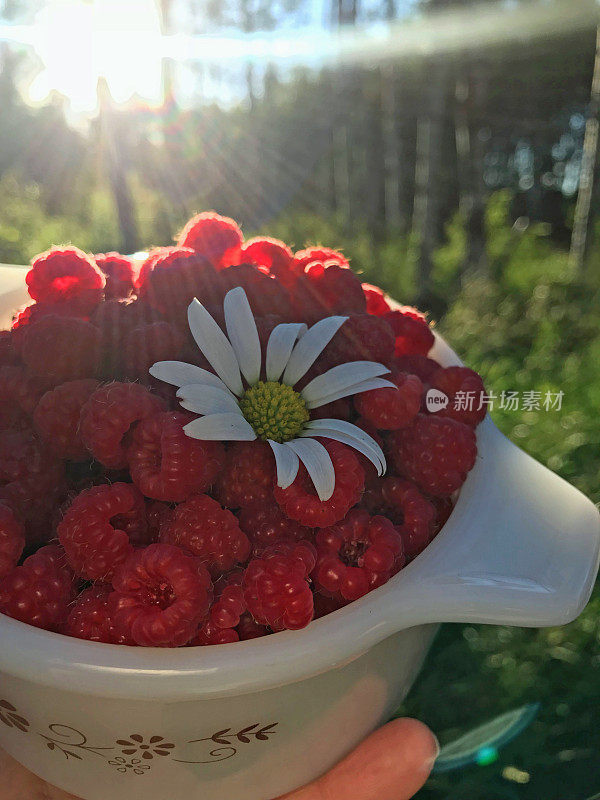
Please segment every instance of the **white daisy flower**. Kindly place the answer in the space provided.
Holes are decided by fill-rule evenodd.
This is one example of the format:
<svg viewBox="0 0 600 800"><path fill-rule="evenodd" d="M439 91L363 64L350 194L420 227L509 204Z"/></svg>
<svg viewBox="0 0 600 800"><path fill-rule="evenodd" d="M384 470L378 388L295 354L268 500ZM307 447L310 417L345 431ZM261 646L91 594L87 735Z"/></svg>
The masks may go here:
<svg viewBox="0 0 600 800"><path fill-rule="evenodd" d="M275 456L278 486L286 488L293 483L302 461L321 500L329 500L335 488L335 471L327 449L314 437L334 439L359 451L373 463L380 476L386 471L385 456L376 441L356 425L337 419L310 419L309 411L338 399L374 389L388 387L395 388L395 384L380 377L391 371L384 365L368 361L349 362L332 368L313 379L299 392L293 388L306 373L346 320L345 316L333 316L321 320L308 329L304 323L277 324L268 340L265 364L266 381L260 381L262 362L260 341L251 308L243 288L237 287L228 292L223 302L227 336L202 304L195 298L188 308L189 327L196 342L215 372L179 361L159 361L149 369L152 376L178 387L177 395L183 408L201 415L183 428L188 436L203 440L240 441L267 440Z"/></svg>

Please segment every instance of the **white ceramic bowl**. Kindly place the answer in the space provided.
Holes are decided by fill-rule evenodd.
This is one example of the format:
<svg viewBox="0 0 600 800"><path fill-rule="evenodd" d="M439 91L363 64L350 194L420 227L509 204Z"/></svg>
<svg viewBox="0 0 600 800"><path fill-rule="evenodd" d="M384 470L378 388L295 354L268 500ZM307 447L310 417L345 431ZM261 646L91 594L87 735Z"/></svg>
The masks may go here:
<svg viewBox="0 0 600 800"><path fill-rule="evenodd" d="M405 696L423 660L438 623L445 621L540 626L564 624L578 615L589 598L599 561L600 521L596 508L583 495L511 444L487 418L478 428L479 455L447 524L427 550L386 585L301 631L279 633L268 638L221 646L167 650L112 646L77 640L39 630L0 615L0 745L24 765L53 784L87 800L179 800L192 796L215 800L268 800L311 780L329 768L391 714ZM26 300L23 269L1 268L0 323L9 321L12 310ZM434 355L444 364L461 363L440 339Z"/></svg>

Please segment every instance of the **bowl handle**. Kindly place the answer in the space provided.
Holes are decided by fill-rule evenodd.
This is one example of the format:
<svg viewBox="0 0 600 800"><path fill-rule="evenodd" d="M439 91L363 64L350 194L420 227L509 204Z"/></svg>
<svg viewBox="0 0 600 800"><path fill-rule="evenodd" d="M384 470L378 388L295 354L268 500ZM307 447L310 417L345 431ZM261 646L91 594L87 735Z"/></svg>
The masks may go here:
<svg viewBox="0 0 600 800"><path fill-rule="evenodd" d="M585 496L523 452L502 435L488 417L479 427L478 436L480 456L449 520L440 534L419 557L397 577L394 603L406 603L423 622L474 622L538 627L563 624L572 620L581 612L589 599L598 568L600 553L600 516L596 507Z"/></svg>

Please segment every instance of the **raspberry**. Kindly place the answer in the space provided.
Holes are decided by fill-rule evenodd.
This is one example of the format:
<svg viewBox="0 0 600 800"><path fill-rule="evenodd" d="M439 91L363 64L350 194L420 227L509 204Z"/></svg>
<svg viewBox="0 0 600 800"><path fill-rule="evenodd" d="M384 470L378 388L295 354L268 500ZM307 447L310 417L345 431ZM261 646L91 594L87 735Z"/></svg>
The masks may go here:
<svg viewBox="0 0 600 800"><path fill-rule="evenodd" d="M366 360L389 365L394 354L394 335L388 323L383 319L366 314L350 316L328 344L319 360L323 365L325 369L351 361Z"/></svg>
<svg viewBox="0 0 600 800"><path fill-rule="evenodd" d="M479 374L469 368L456 366L438 370L431 386L441 391L448 397L448 404L436 414L440 416L447 417L475 427L483 420L487 411L485 400L485 387ZM462 395L464 402L459 402Z"/></svg>
<svg viewBox="0 0 600 800"><path fill-rule="evenodd" d="M271 632L268 627L257 622L254 619L250 613L243 614L237 627L237 631L240 641L245 641L269 635Z"/></svg>
<svg viewBox="0 0 600 800"><path fill-rule="evenodd" d="M192 248L186 247L168 246L152 248L141 266L136 281L136 288L139 288L144 282L147 276L152 270L155 264L164 257L176 253L183 254L193 252Z"/></svg>
<svg viewBox="0 0 600 800"><path fill-rule="evenodd" d="M26 281L30 296L36 301L48 303L69 303L83 314L90 313L102 299L105 283L105 277L92 258L77 248L73 247L54 247L36 257L32 263L32 267L26 275Z"/></svg>
<svg viewBox="0 0 600 800"><path fill-rule="evenodd" d="M252 263L266 270L274 277L281 280L284 285L288 285L290 274L293 264L294 257L290 248L282 241L269 237L256 237L245 242L240 252L240 263Z"/></svg>
<svg viewBox="0 0 600 800"><path fill-rule="evenodd" d="M350 421L352 413L352 405L349 398L339 398L339 399L310 410L310 419L338 419Z"/></svg>
<svg viewBox="0 0 600 800"><path fill-rule="evenodd" d="M112 582L115 591L110 596L110 607L115 631L117 635L140 646L152 646L173 647L185 645L193 636L209 608L212 590L209 574L201 562L177 547L163 543L151 545L132 554L116 573Z"/></svg>
<svg viewBox="0 0 600 800"><path fill-rule="evenodd" d="M350 602L361 597L373 589L382 585L403 566L405 561L402 538L391 522L383 516L370 516L367 511L359 509L350 512L345 519L336 525L318 531L316 538L318 556L313 575L316 589L340 601Z"/></svg>
<svg viewBox="0 0 600 800"><path fill-rule="evenodd" d="M160 399L154 396L144 387L138 384L114 382L96 390L81 410L80 435L83 443L96 459L106 467L118 469L128 466L126 450L130 439L130 428L137 422L162 410L165 406Z"/></svg>
<svg viewBox="0 0 600 800"><path fill-rule="evenodd" d="M275 314L287 320L293 320L294 313L290 297L285 287L277 280L269 275L253 264L244 263L232 266L219 272L219 277L223 295L229 290L238 286L243 287L254 315L260 317Z"/></svg>
<svg viewBox="0 0 600 800"><path fill-rule="evenodd" d="M304 465L300 465L299 472L294 482L288 488L275 487L274 495L277 502L287 516L309 527L324 527L332 525L345 517L350 508L359 501L364 487L365 474L357 456L350 448L331 440L327 440L323 443L329 453L335 470L335 488L330 500L322 501L318 498Z"/></svg>
<svg viewBox="0 0 600 800"><path fill-rule="evenodd" d="M189 644L190 646L227 644L239 641L239 635L237 631L231 628L222 628L215 625L209 619L202 624L194 637Z"/></svg>
<svg viewBox="0 0 600 800"><path fill-rule="evenodd" d="M75 461L84 461L90 456L79 435L79 425L81 409L99 385L97 381L92 379L81 379L64 383L43 395L34 411L33 420L36 430L52 451L59 457Z"/></svg>
<svg viewBox="0 0 600 800"><path fill-rule="evenodd" d="M317 619L321 618L341 608L345 605L345 602L321 594L315 591L313 594L315 611L314 618Z"/></svg>
<svg viewBox="0 0 600 800"><path fill-rule="evenodd" d="M210 261L215 267L222 268L234 263L241 247L243 240L242 232L237 224L233 219L222 216L213 211L207 211L197 215L188 222L180 234L178 240L178 245L192 248Z"/></svg>
<svg viewBox="0 0 600 800"><path fill-rule="evenodd" d="M19 310L14 317L11 328L14 340L14 346L20 353L28 326L48 316L87 318L85 314L81 314L78 309L68 302L60 303L43 303L35 302Z"/></svg>
<svg viewBox="0 0 600 800"><path fill-rule="evenodd" d="M300 272L304 271L308 265L315 261L322 262L332 262L346 268L350 266L348 261L342 253L336 250L326 247L312 246L295 253L294 260L294 268Z"/></svg>
<svg viewBox="0 0 600 800"><path fill-rule="evenodd" d="M180 546L199 558L214 575L230 570L235 566L246 561L250 553L250 541L240 528L237 518L228 510L221 507L219 503L207 495L198 493L177 506L168 524L163 527L160 534L160 541L166 543Z"/></svg>
<svg viewBox="0 0 600 800"><path fill-rule="evenodd" d="M310 323L314 323L325 316L343 314L366 314L366 299L359 279L351 270L332 262L313 262L307 266L304 274L300 276L296 285L293 297L296 309L301 318Z"/></svg>
<svg viewBox="0 0 600 800"><path fill-rule="evenodd" d="M387 388L376 389L358 394L354 396L354 405L358 413L379 430L393 430L408 427L419 411L423 387L418 377L404 373L397 373L389 376L396 385L397 389Z"/></svg>
<svg viewBox="0 0 600 800"><path fill-rule="evenodd" d="M177 412L161 412L142 420L135 429L128 453L129 465L132 479L146 497L169 502L182 502L194 493L202 493L210 488L224 465L224 446L218 441L204 441L188 437L182 427L192 419L191 415Z"/></svg>
<svg viewBox="0 0 600 800"><path fill-rule="evenodd" d="M251 614L259 624L266 625L276 631L287 629L293 630L306 627L312 619L314 614L313 597L308 581L308 573L305 562L294 554L286 555L276 554L251 560L245 571L242 584L245 600Z"/></svg>
<svg viewBox="0 0 600 800"><path fill-rule="evenodd" d="M48 381L32 375L26 368L17 366L0 366L0 429L17 429L30 426L33 413L40 398L48 388Z"/></svg>
<svg viewBox="0 0 600 800"><path fill-rule="evenodd" d="M178 359L185 343L183 337L172 324L165 322L156 322L154 323L133 329L126 337L122 343L124 360L124 368L127 375L132 378L148 379L148 371L151 366L158 361Z"/></svg>
<svg viewBox="0 0 600 800"><path fill-rule="evenodd" d="M236 442L229 446L226 455L224 467L218 479L214 493L217 499L225 506L231 509L246 508L272 501L275 476L275 463L273 453L268 443L258 440L250 442Z"/></svg>
<svg viewBox="0 0 600 800"><path fill-rule="evenodd" d="M240 622L242 615L246 614L247 608L241 585L243 572L238 570L230 574L225 580L217 582L214 587L216 596L211 606L208 617L203 623L191 644L206 645L230 643L239 640L239 635L235 628Z"/></svg>
<svg viewBox="0 0 600 800"><path fill-rule="evenodd" d="M441 368L439 364L432 359L422 355L414 354L416 355L404 355L394 358L392 364L392 370L395 372L404 372L415 375L419 377L424 387L431 387L437 373Z"/></svg>
<svg viewBox="0 0 600 800"><path fill-rule="evenodd" d="M362 287L367 303L367 313L376 316L383 316L388 312L392 310L385 298L385 294L379 287L363 282Z"/></svg>
<svg viewBox="0 0 600 800"><path fill-rule="evenodd" d="M434 536L444 526L451 514L454 507L451 497L444 497L442 498L432 498L431 501L436 511L436 516L434 524Z"/></svg>
<svg viewBox="0 0 600 800"><path fill-rule="evenodd" d="M62 631L65 635L92 641L108 643L118 643L110 614L109 599L111 592L111 587L107 585L97 585L84 590L77 598L69 613L65 626Z"/></svg>
<svg viewBox="0 0 600 800"><path fill-rule="evenodd" d="M15 567L0 583L0 612L36 627L54 631L59 630L66 620L75 593L73 575L66 563L64 551L57 544L40 548L35 554L28 557L21 566Z"/></svg>
<svg viewBox="0 0 600 800"><path fill-rule="evenodd" d="M0 502L0 579L6 576L16 565L21 555L25 545L25 534L24 527L7 504Z"/></svg>
<svg viewBox="0 0 600 800"><path fill-rule="evenodd" d="M262 548L275 544L282 539L295 540L308 539L312 538L312 530L285 516L283 512L279 506L271 502L244 509L239 514L239 524L250 540L254 548Z"/></svg>
<svg viewBox="0 0 600 800"><path fill-rule="evenodd" d="M371 513L381 514L390 520L397 528L402 537L405 555L409 558L413 558L424 549L433 536L436 510L433 504L425 498L414 484L400 478L388 476L376 481L365 494L365 504Z"/></svg>
<svg viewBox="0 0 600 800"><path fill-rule="evenodd" d="M416 309L405 305L399 310L390 311L383 317L391 326L395 336L395 355L400 356L417 354L426 356L436 340L426 320L425 316Z"/></svg>
<svg viewBox="0 0 600 800"><path fill-rule="evenodd" d="M14 332L7 330L2 330L0 333L0 366L9 366L18 365L20 358Z"/></svg>
<svg viewBox="0 0 600 800"><path fill-rule="evenodd" d="M101 485L85 490L75 497L58 526L58 537L76 574L86 579L108 581L116 569L133 552L133 545L144 541L147 531L144 501L137 489L130 484L116 483L110 485Z"/></svg>
<svg viewBox="0 0 600 800"><path fill-rule="evenodd" d="M106 299L117 298L125 298L129 296L134 289L135 279L132 260L116 252L111 252L106 254L98 254L94 256L95 262L105 276L106 282L104 293Z"/></svg>
<svg viewBox="0 0 600 800"><path fill-rule="evenodd" d="M140 278L138 295L164 314L169 319L182 326L187 324L186 310L195 296L204 303L222 304L222 293L218 280L218 275L211 263L202 255L191 250L176 250L156 259L151 270L147 271L144 279Z"/></svg>
<svg viewBox="0 0 600 800"><path fill-rule="evenodd" d="M100 330L101 348L101 359L100 374L107 378L114 378L124 374L123 357L123 344L130 332L136 328L164 321L163 315L143 300L126 300L112 299L99 305L90 320Z"/></svg>
<svg viewBox="0 0 600 800"><path fill-rule="evenodd" d="M398 473L412 480L423 491L434 496L448 496L458 489L464 482L468 473L474 465L477 453L476 438L473 429L463 423L451 419L418 414L410 428L392 432L388 440L391 459Z"/></svg>
<svg viewBox="0 0 600 800"><path fill-rule="evenodd" d="M159 534L163 526L167 525L171 518L174 510L170 504L155 500L148 500L146 503L146 516L148 528L149 543L158 541Z"/></svg>
<svg viewBox="0 0 600 800"><path fill-rule="evenodd" d="M100 360L100 334L96 327L83 319L68 317L51 316L43 318L27 326L23 341L22 352L23 360L35 375L61 382L86 377L94 376L97 372Z"/></svg>

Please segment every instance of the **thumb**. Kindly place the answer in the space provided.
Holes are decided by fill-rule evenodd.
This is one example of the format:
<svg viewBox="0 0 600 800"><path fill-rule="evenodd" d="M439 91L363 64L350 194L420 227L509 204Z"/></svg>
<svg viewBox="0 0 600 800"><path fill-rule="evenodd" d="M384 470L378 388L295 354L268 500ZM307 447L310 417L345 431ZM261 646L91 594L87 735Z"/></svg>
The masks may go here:
<svg viewBox="0 0 600 800"><path fill-rule="evenodd" d="M439 751L439 746L433 734L424 724L412 719L405 718L392 721L376 731L325 775L305 787L283 796L278 800L335 800L340 797L346 800L409 800L423 786L432 768Z"/></svg>

